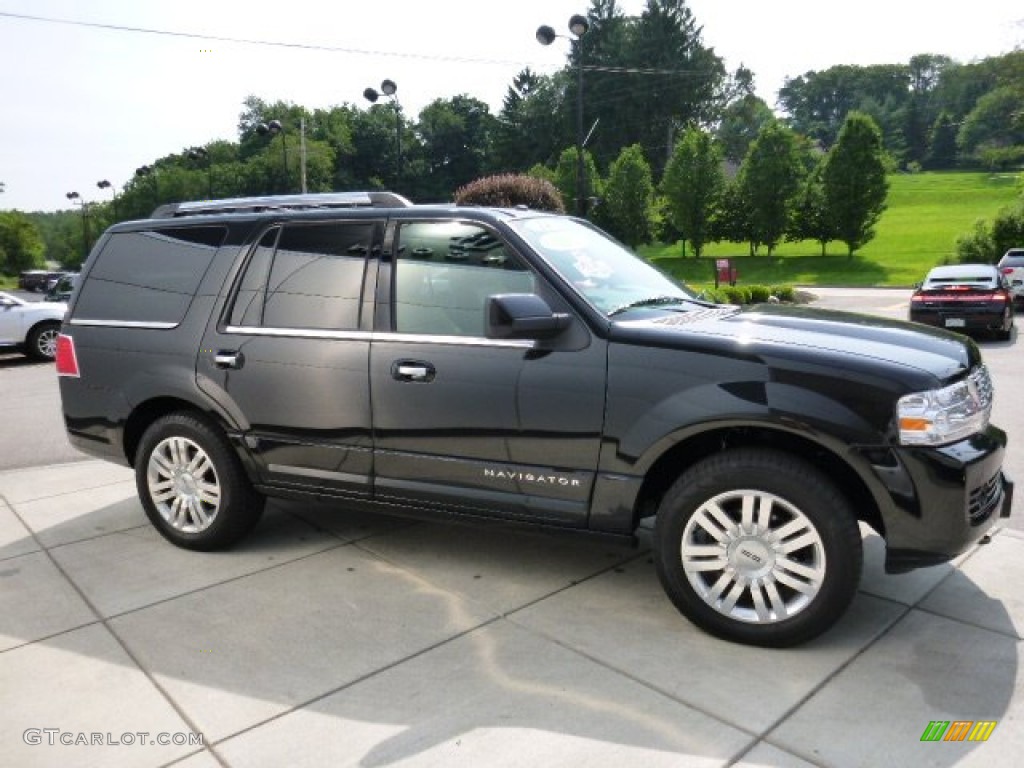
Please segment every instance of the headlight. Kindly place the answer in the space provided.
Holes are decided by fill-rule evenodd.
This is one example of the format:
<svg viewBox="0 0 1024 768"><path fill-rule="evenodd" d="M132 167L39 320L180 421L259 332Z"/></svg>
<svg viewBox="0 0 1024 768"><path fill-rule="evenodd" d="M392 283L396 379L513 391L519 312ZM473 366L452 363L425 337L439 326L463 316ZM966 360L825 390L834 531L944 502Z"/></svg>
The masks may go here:
<svg viewBox="0 0 1024 768"><path fill-rule="evenodd" d="M901 444L938 446L958 441L985 429L989 421L993 394L990 378L984 366L979 366L967 378L941 389L909 394L900 398L898 405L899 439Z"/></svg>

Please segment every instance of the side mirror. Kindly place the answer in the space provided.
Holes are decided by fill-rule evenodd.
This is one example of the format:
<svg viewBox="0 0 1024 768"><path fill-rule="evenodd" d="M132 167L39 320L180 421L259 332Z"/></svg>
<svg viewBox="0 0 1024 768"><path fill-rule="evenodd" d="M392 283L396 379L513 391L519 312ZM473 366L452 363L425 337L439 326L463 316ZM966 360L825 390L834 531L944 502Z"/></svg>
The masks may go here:
<svg viewBox="0 0 1024 768"><path fill-rule="evenodd" d="M541 339L556 336L570 326L572 317L568 314L554 312L544 299L534 294L501 294L488 297L486 306L487 318L487 338L508 339Z"/></svg>

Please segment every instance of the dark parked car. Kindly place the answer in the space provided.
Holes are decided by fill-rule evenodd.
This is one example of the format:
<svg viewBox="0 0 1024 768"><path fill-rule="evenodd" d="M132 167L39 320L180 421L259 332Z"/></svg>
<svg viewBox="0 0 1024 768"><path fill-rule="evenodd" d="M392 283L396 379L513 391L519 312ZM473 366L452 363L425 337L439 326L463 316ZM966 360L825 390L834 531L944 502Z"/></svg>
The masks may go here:
<svg viewBox="0 0 1024 768"><path fill-rule="evenodd" d="M1010 288L999 269L989 264L944 265L933 268L912 295L909 316L912 321L965 333L988 332L1003 340L1011 338L1014 321L1014 303Z"/></svg>
<svg viewBox="0 0 1024 768"><path fill-rule="evenodd" d="M1024 302L1024 248L1011 248L1003 255L997 265L1010 287L1016 306Z"/></svg>
<svg viewBox="0 0 1024 768"><path fill-rule="evenodd" d="M943 562L971 548L1010 508L1013 486L1001 471L1007 436L989 422L994 390L977 345L967 337L908 323L777 305L744 309L702 301L584 220L521 209L413 205L385 192L185 203L160 208L150 220L116 224L101 237L84 266L57 349L65 426L72 443L88 453L134 467L143 509L164 538L187 549L209 550L233 545L258 522L265 496L334 500L341 507L438 520L493 521L633 541L641 522L654 517L653 555L663 587L676 606L696 624L726 639L772 646L798 644L823 632L843 613L856 591L862 567L861 520L885 538L890 573Z"/></svg>
<svg viewBox="0 0 1024 768"><path fill-rule="evenodd" d="M46 300L54 302L67 302L70 298L79 277L79 273L62 273L59 277L53 280L48 289L46 295Z"/></svg>
<svg viewBox="0 0 1024 768"><path fill-rule="evenodd" d="M18 286L20 290L35 292L43 292L47 290L49 281L55 279L63 273L43 270L28 270L20 273L19 276Z"/></svg>

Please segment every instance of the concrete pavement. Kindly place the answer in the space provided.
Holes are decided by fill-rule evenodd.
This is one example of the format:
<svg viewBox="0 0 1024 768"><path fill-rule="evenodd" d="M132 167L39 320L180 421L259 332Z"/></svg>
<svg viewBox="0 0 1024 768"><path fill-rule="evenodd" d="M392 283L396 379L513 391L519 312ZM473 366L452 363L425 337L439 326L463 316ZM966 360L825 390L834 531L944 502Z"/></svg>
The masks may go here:
<svg viewBox="0 0 1024 768"><path fill-rule="evenodd" d="M880 541L866 536L867 563L860 592L840 625L808 646L782 651L746 648L710 638L686 622L663 595L647 552L561 538L368 517L301 504L273 502L255 533L228 554L191 554L165 543L145 521L129 470L92 460L0 474L0 766L472 766L919 766L1016 766L1024 749L1024 679L1020 662L1024 624L1024 533L1006 529L956 563L893 578L882 574ZM920 741L931 721L995 722L988 741Z"/></svg>

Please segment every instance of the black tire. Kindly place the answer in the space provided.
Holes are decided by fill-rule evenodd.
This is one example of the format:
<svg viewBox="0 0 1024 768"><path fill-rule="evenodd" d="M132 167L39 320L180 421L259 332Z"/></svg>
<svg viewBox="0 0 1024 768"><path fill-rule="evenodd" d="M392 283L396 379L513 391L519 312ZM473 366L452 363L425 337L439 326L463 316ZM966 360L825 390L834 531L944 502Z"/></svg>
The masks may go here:
<svg viewBox="0 0 1024 768"><path fill-rule="evenodd" d="M824 632L845 612L858 587L863 561L861 535L848 499L818 470L792 454L763 449L736 449L712 456L691 467L674 483L659 506L655 529L655 552L658 575L667 594L679 610L697 626L721 638L750 645L784 647L806 642Z"/></svg>
<svg viewBox="0 0 1024 768"><path fill-rule="evenodd" d="M221 430L198 414L178 412L157 419L144 433L136 453L135 470L137 489L147 516L161 534L177 546L192 550L209 551L227 548L243 538L259 520L266 500L254 491L237 457Z"/></svg>
<svg viewBox="0 0 1024 768"><path fill-rule="evenodd" d="M57 338L60 332L60 322L43 322L34 327L27 338L25 350L28 356L36 360L51 361L55 359L56 353Z"/></svg>
<svg viewBox="0 0 1024 768"><path fill-rule="evenodd" d="M1011 339L1012 337L1014 325L1014 316L1011 310L1006 310L1010 318L1004 318L1004 327L995 333L997 340L1007 341ZM1006 320L1008 319L1009 322L1008 326Z"/></svg>

